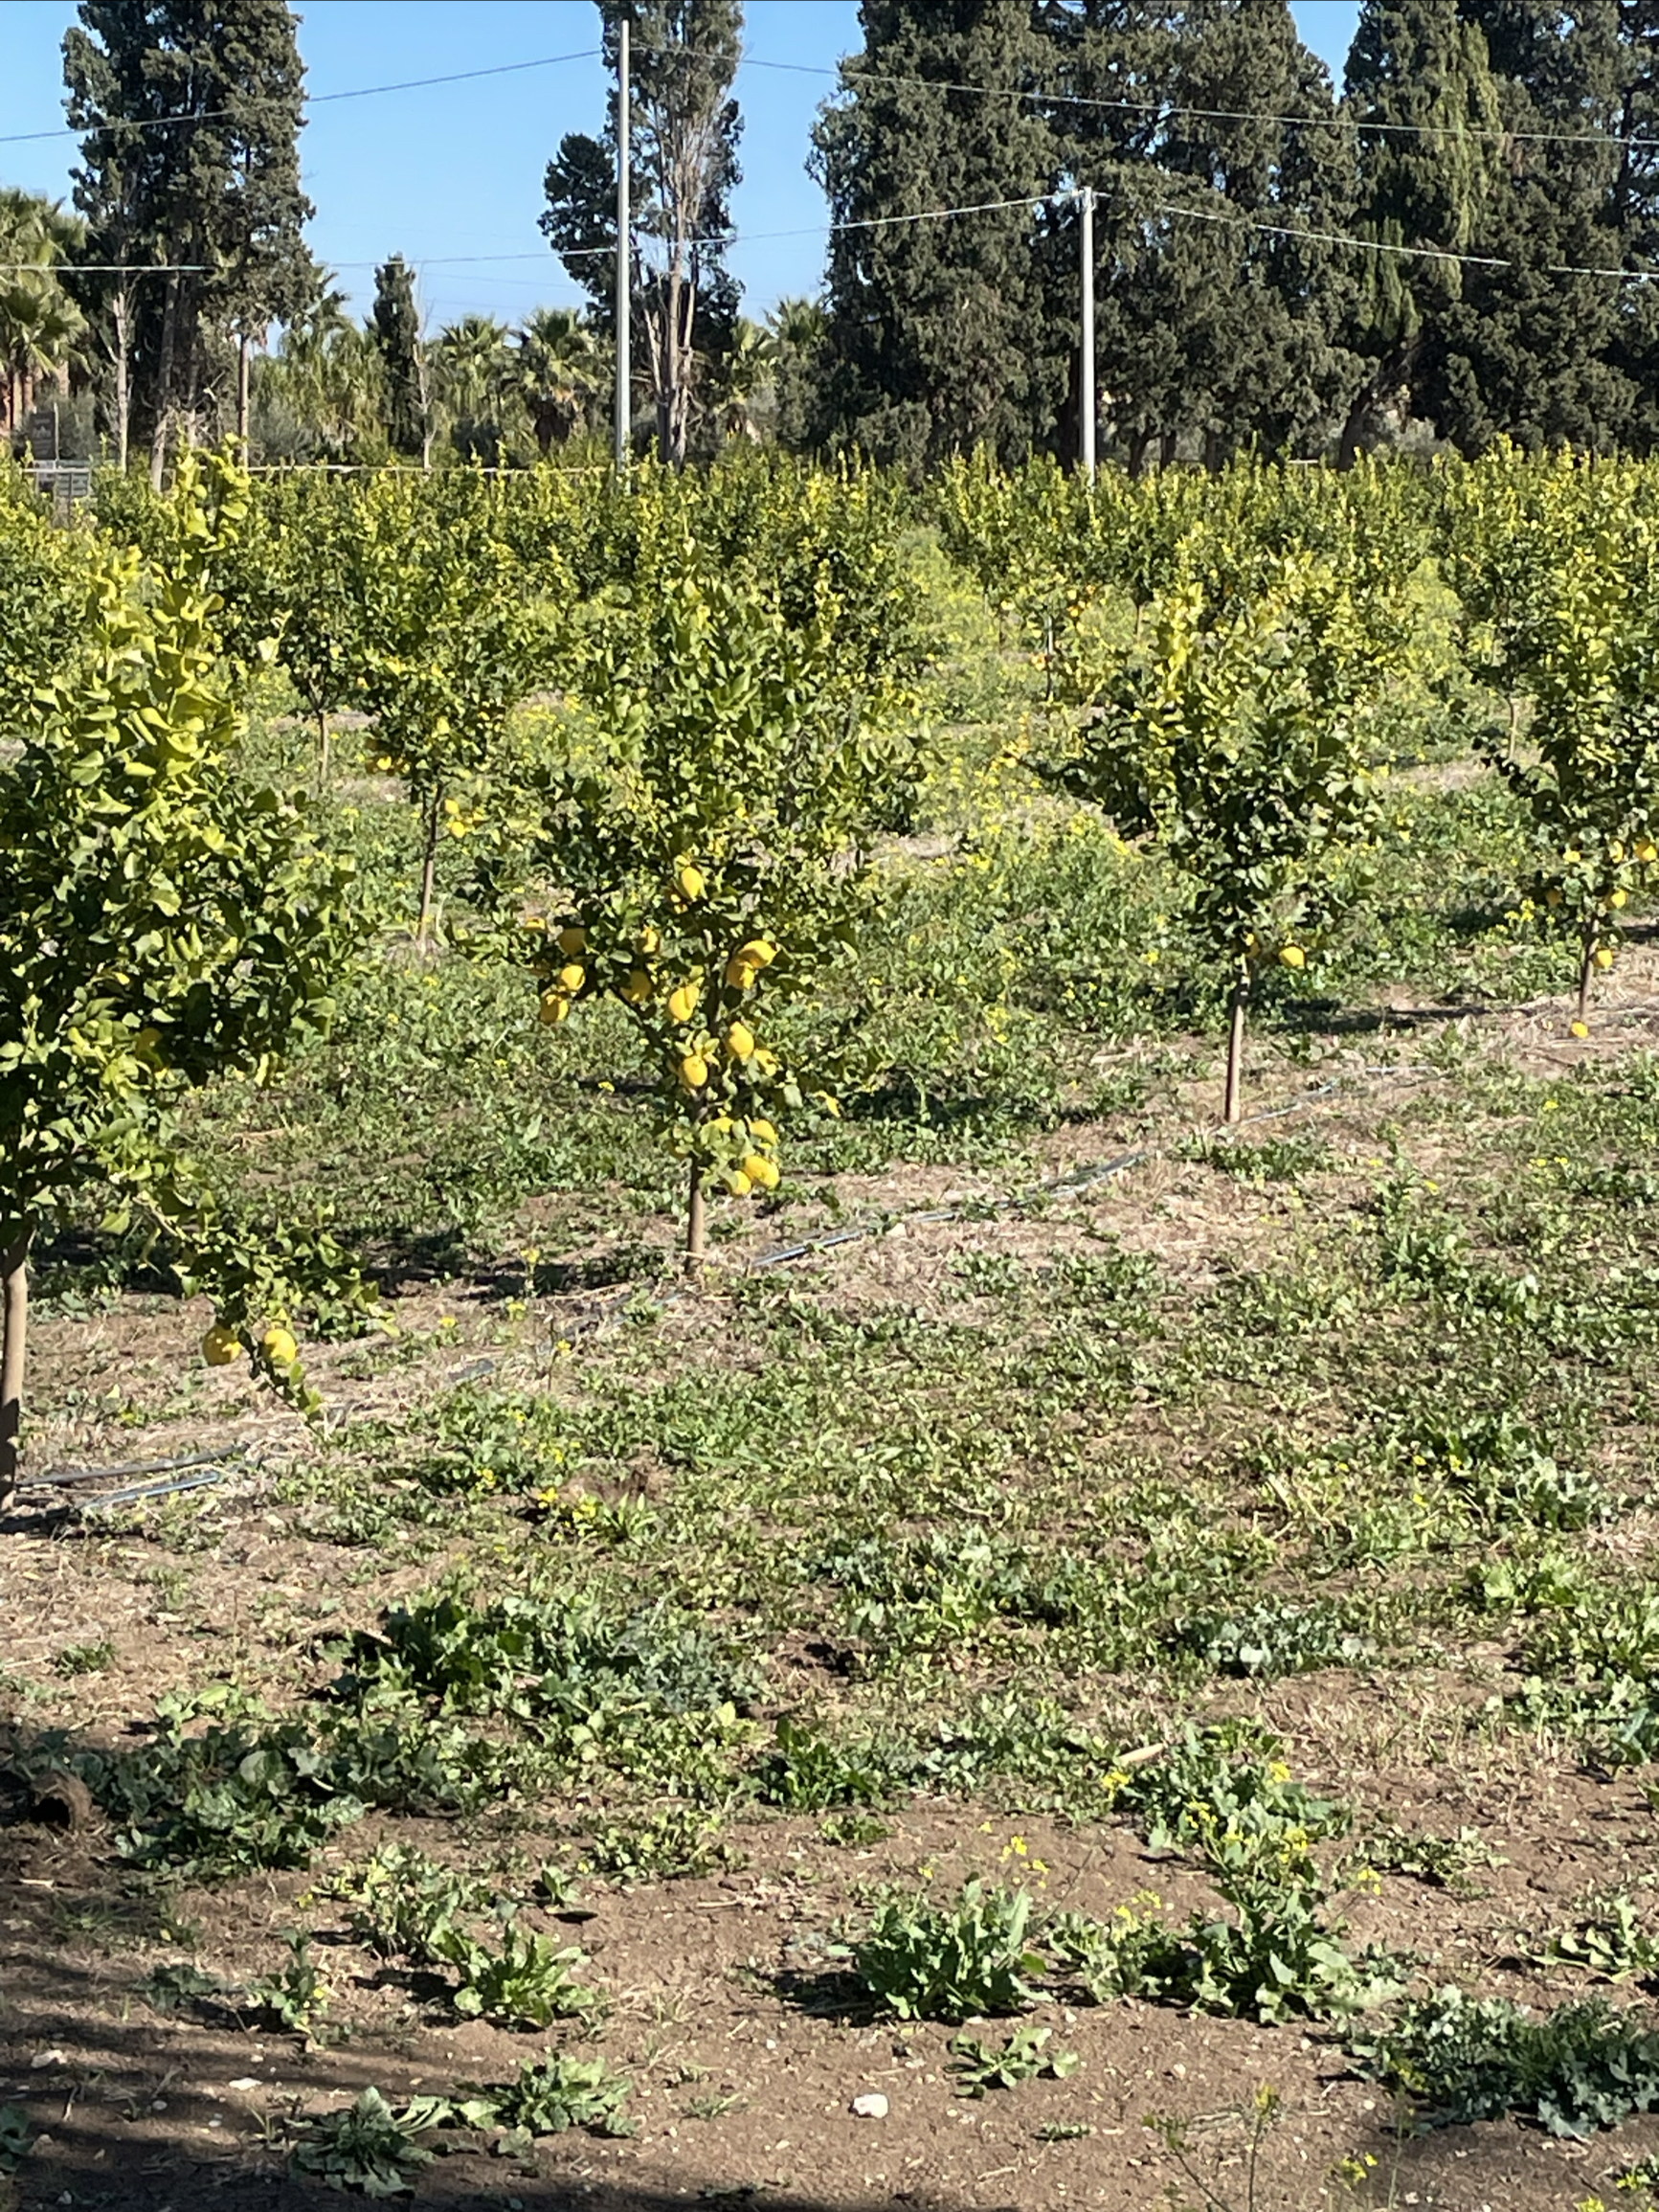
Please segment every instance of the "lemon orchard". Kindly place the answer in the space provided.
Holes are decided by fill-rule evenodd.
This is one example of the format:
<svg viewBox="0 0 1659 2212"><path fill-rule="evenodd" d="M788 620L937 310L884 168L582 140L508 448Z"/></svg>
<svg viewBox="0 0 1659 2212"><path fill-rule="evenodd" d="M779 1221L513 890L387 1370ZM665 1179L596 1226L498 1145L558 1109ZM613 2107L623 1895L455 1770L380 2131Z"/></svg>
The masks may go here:
<svg viewBox="0 0 1659 2212"><path fill-rule="evenodd" d="M1458 477L1450 488L1450 573L1464 605L1467 656L1513 701L1508 723L1488 737L1488 755L1533 816L1540 861L1532 912L1571 934L1578 950L1577 1028L1586 1030L1593 978L1614 964L1629 897L1654 880L1659 857L1659 542L1648 472L1628 463L1539 463L1504 453Z"/></svg>
<svg viewBox="0 0 1659 2212"><path fill-rule="evenodd" d="M1087 692L1089 711L1063 780L1103 806L1126 835L1153 838L1195 889L1193 921L1230 981L1230 1007L1223 1118L1239 1119L1245 1011L1265 966L1304 967L1307 939L1334 911L1331 861L1339 849L1374 836L1381 806L1361 708L1379 685L1401 626L1398 580L1356 554L1257 556L1241 563L1227 545L1200 527L1180 543L1176 578L1147 608L1131 640L1098 640Z"/></svg>
<svg viewBox="0 0 1659 2212"><path fill-rule="evenodd" d="M545 664L550 633L549 606L564 595L553 554L532 582L503 537L499 492L473 472L455 469L434 480L411 471L382 473L358 490L341 527L349 532L347 591L359 631L360 695L376 719L369 749L372 764L401 779L422 823L422 869L415 936L424 942L432 920L437 855L441 835L466 836L482 816L457 794L457 785L487 783L515 711Z"/></svg>
<svg viewBox="0 0 1659 2212"><path fill-rule="evenodd" d="M917 733L898 690L848 669L837 647L835 599L825 594L811 621L794 628L763 593L723 573L712 551L674 537L656 547L627 599L599 607L572 661L567 753L543 762L526 788L530 861L565 896L511 933L515 953L536 979L541 1020L556 1027L585 1002L605 998L620 1005L641 1040L664 1135L688 1166L687 1256L704 1252L706 1194L711 1185L739 1197L773 1189L779 1181L780 1123L795 1115L837 1112L829 1069L799 1066L778 1033L774 1010L852 961L865 902L874 826L919 770Z"/></svg>
<svg viewBox="0 0 1659 2212"><path fill-rule="evenodd" d="M247 779L238 752L240 729L218 658L213 598L205 588L219 532L239 520L246 487L227 465L210 463L203 482L188 469L178 496L180 551L167 570L146 569L137 553L101 549L94 557L82 652L15 724L19 749L0 769L0 1238L6 1297L0 1422L0 1494L15 1480L22 1397L29 1250L35 1230L81 1189L114 1187L117 1212L136 1206L189 1243L198 1221L178 1156L173 1110L187 1092L218 1076L258 1073L298 1030L325 1023L348 948L349 866L323 856L292 801ZM291 1366L298 1352L280 1306L250 1307L251 1288L278 1298L280 1271L243 1262L213 1343L245 1344L262 1319L266 1366ZM204 1287L219 1288L214 1223L201 1220Z"/></svg>

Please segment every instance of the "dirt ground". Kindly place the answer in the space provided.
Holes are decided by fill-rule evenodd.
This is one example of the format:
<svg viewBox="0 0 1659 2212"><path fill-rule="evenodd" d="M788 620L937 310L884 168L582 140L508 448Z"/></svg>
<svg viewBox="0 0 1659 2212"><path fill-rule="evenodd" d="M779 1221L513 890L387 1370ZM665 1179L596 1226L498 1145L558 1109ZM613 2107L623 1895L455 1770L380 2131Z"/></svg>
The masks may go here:
<svg viewBox="0 0 1659 2212"><path fill-rule="evenodd" d="M1192 1876L1122 1828L1081 1827L996 1806L915 1797L884 1818L886 1833L854 1849L823 1841L816 1819L752 1814L734 1830L745 1862L720 1874L584 1891L579 1921L537 1920L582 1945L611 1994L603 2054L634 2082L635 2135L613 2141L571 2132L520 2156L453 2132L416 2184L419 2204L638 2211L705 2200L825 2212L900 2204L924 2212L1150 2212L1169 2204L1247 2212L1408 2205L1451 2212L1568 2212L1659 2145L1659 2119L1572 2144L1505 2121L1412 2136L1331 2035L1120 2003L1039 2008L1077 2071L973 2101L953 2077L949 2027L875 2020L826 1956L824 1931L851 1898L886 1880L1038 1868L1042 1901L1105 1914L1148 1888L1183 1905ZM324 1852L311 1873L249 1876L221 1888L142 1889L123 1875L100 1817L74 1797L17 1803L0 1834L0 2103L22 2107L38 2136L0 2194L18 2212L60 2205L150 2212L312 2205L320 2193L288 2173L285 2123L375 2085L393 2100L509 2074L547 2040L445 2021L421 1979L356 1947L321 1894L329 1868L378 1840L373 1817ZM303 1424L237 1376L194 1366L195 1308L133 1297L91 1319L43 1318L35 1335L32 1463L128 1465L242 1447L214 1482L133 1517L62 1507L59 1493L30 1491L6 1524L0 1562L6 1724L21 1737L56 1725L115 1742L170 1682L258 1673L259 1652L360 1620L435 1572L431 1557L389 1563L310 1539L275 1484L313 1448ZM1516 1955L1516 1937L1594 1884L1652 1869L1659 1823L1639 1776L1603 1777L1480 1730L1476 1698L1462 1750L1429 1761L1423 1749L1468 1689L1426 1671L1305 1676L1254 1692L1252 1706L1296 1741L1299 1775L1397 1822L1486 1833L1502 1858L1465 1895L1399 1874L1351 1907L1355 1934L1409 1949L1446 1975L1537 2001L1542 1982ZM605 1311L603 1300L550 1301L527 1320L457 1285L402 1301L399 1321L427 1350L404 1366L375 1366L349 1345L320 1347L312 1372L335 1420L395 1409L481 1369L530 1378ZM1199 1284L1221 1252L1248 1253L1278 1233L1252 1192L1162 1153L1089 1191L1090 1217ZM925 1299L943 1263L967 1246L1013 1254L1067 1235L1010 1210L988 1221L912 1224L818 1261L826 1303ZM261 2031L232 1996L204 1995L166 2013L143 1988L156 1968L189 1959L231 1991L279 1967L303 1894L335 1998L333 2041ZM1634 961L1590 1042L1572 1041L1559 1004L1470 1022L1481 1045L1538 1072L1659 1037L1653 976ZM1370 1128L1394 1093L1445 1081L1407 1029L1400 1072L1367 1074L1369 1047L1327 1063L1346 1087L1309 1100L1296 1122L1336 1140ZM929 1209L985 1193L995 1179L922 1169L844 1184L845 1216ZM1047 1148L1051 1175L1093 1167L1126 1149L1123 1128L1068 1129ZM528 1853L570 1806L525 1807L517 1840ZM693 1298L663 1318L682 1346L706 1343ZM1248 2108L1270 2086L1281 2105L1252 2159ZM66 1676L59 1655L106 1642L114 1652L100 1671ZM1207 1073L1171 1110L1192 1127L1214 1106ZM1312 1084L1283 1068L1261 1103L1296 1104ZM1618 1536L1639 1557L1653 1529L1639 1519ZM855 2115L854 2099L886 2097L885 2117Z"/></svg>

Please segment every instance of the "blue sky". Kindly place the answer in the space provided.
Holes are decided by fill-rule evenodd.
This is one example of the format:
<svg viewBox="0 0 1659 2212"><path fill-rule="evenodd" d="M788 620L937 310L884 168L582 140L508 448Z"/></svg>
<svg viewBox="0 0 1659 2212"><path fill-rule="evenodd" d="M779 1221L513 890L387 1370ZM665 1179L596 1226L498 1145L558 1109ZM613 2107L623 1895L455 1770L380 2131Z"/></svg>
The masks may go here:
<svg viewBox="0 0 1659 2212"><path fill-rule="evenodd" d="M423 306L435 327L476 311L514 321L539 304L573 303L579 298L536 230L546 164L566 130L602 127L605 91L596 55L463 83L332 102L319 96L458 71L548 59L597 48L598 15L590 0L309 0L301 10L300 41L314 102L302 147L305 187L317 209L310 243L360 305L372 296L372 264L398 251L419 265ZM738 82L745 121L732 265L745 285L747 311L759 315L782 294L816 291L822 268L822 199L803 169L813 115L831 86L838 57L859 46L856 0L747 0L745 65ZM72 0L0 0L0 181L66 195L75 148L69 136L5 144L13 135L61 125L60 37L77 13ZM1303 34L1339 77L1356 11L1356 0L1291 0Z"/></svg>

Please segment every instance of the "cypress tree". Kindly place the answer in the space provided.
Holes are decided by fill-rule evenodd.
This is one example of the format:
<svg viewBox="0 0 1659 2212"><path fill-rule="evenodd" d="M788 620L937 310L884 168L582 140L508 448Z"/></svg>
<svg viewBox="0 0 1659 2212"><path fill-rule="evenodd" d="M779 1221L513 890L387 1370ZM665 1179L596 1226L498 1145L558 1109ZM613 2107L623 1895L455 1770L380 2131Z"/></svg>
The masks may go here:
<svg viewBox="0 0 1659 2212"><path fill-rule="evenodd" d="M116 346L128 372L136 366L139 411L150 438L152 476L159 482L168 437L175 425L195 433L219 398L232 338L246 346L271 322L296 310L315 285L317 273L301 236L313 211L300 185L298 140L303 118L303 78L292 11L283 0L83 0L62 45L70 124L82 135L75 201L88 220L88 260L166 267L165 276L122 278L106 310L125 327Z"/></svg>
<svg viewBox="0 0 1659 2212"><path fill-rule="evenodd" d="M826 289L827 332L816 405L818 439L917 470L981 444L1013 462L1050 436L1065 403L1066 357L1049 343L1051 318L1031 205L1020 204L939 219L909 220L934 209L1033 200L1054 190L1057 155L1050 130L1035 105L1042 50L1033 29L1030 0L862 0L863 53L842 65L841 93L819 114L811 167L826 192L833 223Z"/></svg>
<svg viewBox="0 0 1659 2212"><path fill-rule="evenodd" d="M376 269L374 301L370 320L371 338L384 367L388 438L394 451L406 457L427 458L430 433L427 378L413 273L400 255Z"/></svg>
<svg viewBox="0 0 1659 2212"><path fill-rule="evenodd" d="M1466 452L1478 452L1505 434L1528 445L1611 449L1634 430L1637 394L1617 360L1623 290L1616 279L1562 273L1565 269L1621 266L1625 246L1615 221L1620 157L1616 143L1625 65L1617 0L1577 0L1571 11L1547 0L1459 0L1460 16L1485 38L1506 131L1505 161L1487 200L1474 242L1503 267L1466 267L1459 293L1428 331L1418 378L1421 403L1446 436Z"/></svg>
<svg viewBox="0 0 1659 2212"><path fill-rule="evenodd" d="M1464 296L1465 269L1452 256L1475 251L1503 173L1502 114L1483 32L1461 17L1456 0L1364 0L1347 66L1346 102L1357 147L1356 235L1376 241L1382 250L1355 256L1355 282L1346 337L1362 369L1347 408L1341 446L1345 461L1379 430L1382 411L1402 393L1410 405L1420 404L1416 376L1425 345Z"/></svg>

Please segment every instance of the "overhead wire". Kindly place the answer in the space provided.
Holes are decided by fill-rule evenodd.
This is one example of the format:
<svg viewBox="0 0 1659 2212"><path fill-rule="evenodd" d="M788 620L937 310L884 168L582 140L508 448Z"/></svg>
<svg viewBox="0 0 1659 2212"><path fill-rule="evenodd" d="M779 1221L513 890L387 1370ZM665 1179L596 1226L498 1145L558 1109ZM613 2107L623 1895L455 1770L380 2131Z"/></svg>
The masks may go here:
<svg viewBox="0 0 1659 2212"><path fill-rule="evenodd" d="M313 106L510 75L597 57L601 49L591 47L567 54L364 87L348 88L319 94L302 92L306 104ZM31 132L0 134L0 145L36 142L63 136L84 136L93 130L150 129L225 120L237 112L233 109L213 109L146 118L104 118L81 124L64 124Z"/></svg>

